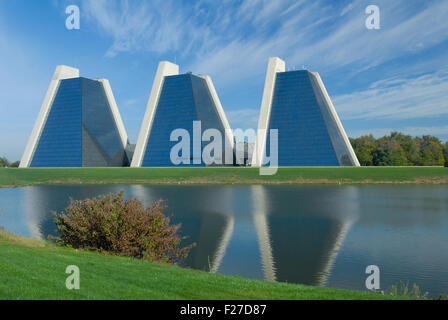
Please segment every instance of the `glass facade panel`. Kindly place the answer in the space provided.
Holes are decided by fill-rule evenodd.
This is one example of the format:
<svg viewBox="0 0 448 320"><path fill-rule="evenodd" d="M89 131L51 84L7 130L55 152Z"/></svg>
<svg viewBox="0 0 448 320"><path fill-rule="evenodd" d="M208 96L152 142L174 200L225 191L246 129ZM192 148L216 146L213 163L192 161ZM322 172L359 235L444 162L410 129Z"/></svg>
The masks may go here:
<svg viewBox="0 0 448 320"><path fill-rule="evenodd" d="M33 156L31 167L82 167L82 137L81 132L82 114L81 110L82 100L81 95L82 87L80 78L61 81L50 111Z"/></svg>
<svg viewBox="0 0 448 320"><path fill-rule="evenodd" d="M220 119L216 108L209 92L209 90L205 80L201 78L196 76L192 76L191 79L194 96L197 115L197 119L201 120L202 132L206 131L208 129L218 129L221 133L221 140L222 152L221 156L212 154L215 159L221 161L223 164L225 160L225 129ZM202 143L202 149L211 142L207 141Z"/></svg>
<svg viewBox="0 0 448 320"><path fill-rule="evenodd" d="M157 105L157 109L153 121L142 163L142 167L167 167L174 166L170 159L170 152L172 147L179 142L170 142L170 136L172 131L179 128L187 130L190 135L190 149L192 158L193 142L193 121L197 121L190 75L184 74L185 75L169 76L165 77L159 100Z"/></svg>
<svg viewBox="0 0 448 320"><path fill-rule="evenodd" d="M123 165L125 153L118 130L105 94L102 82L86 79L82 79L83 95L83 166L88 167L93 167L112 166L119 167Z"/></svg>
<svg viewBox="0 0 448 320"><path fill-rule="evenodd" d="M277 73L271 110L269 125L269 129L278 129L278 162L279 166L338 166L339 164L323 118L311 84L308 71L304 70L297 71ZM269 157L270 145L270 133L268 130L266 145L266 153Z"/></svg>
<svg viewBox="0 0 448 320"><path fill-rule="evenodd" d="M349 148L350 148L345 141L341 131L338 127L336 121L337 121L331 113L328 105L325 99L323 90L318 83L316 76L310 73L310 77L314 92L315 92L316 100L319 106L324 120L326 124L327 129L339 163L342 166L351 166L356 165L355 160L351 158Z"/></svg>
<svg viewBox="0 0 448 320"><path fill-rule="evenodd" d="M148 140L142 163L142 167L166 167L177 166L171 162L170 156L171 148L178 143L177 141L171 142L170 139L171 132L176 129L184 129L188 131L190 135L190 166L204 166L202 159L200 164L193 165L193 121L201 121L202 132L210 128L220 130L223 139L225 131L220 120L206 84L205 80L197 76L190 74L181 74L183 75L169 76L165 77L163 85ZM202 142L202 148L210 142Z"/></svg>

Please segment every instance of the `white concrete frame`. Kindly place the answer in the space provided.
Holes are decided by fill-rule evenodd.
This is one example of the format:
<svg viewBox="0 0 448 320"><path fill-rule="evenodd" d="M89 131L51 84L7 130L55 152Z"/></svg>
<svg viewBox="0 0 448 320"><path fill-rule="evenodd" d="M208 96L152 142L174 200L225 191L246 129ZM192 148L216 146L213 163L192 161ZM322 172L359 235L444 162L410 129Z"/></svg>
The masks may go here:
<svg viewBox="0 0 448 320"><path fill-rule="evenodd" d="M107 79L98 79L96 80L100 82L103 84L103 88L115 122L122 142L123 148L126 148L128 141L128 137L118 108L109 82Z"/></svg>
<svg viewBox="0 0 448 320"><path fill-rule="evenodd" d="M277 72L285 72L285 62L277 57L271 57L269 60L266 77L260 113L258 125L258 129L257 133L256 142L254 149L251 166L256 167L261 167L263 164L265 155L267 132L269 126L269 122L274 91Z"/></svg>
<svg viewBox="0 0 448 320"><path fill-rule="evenodd" d="M324 100L324 107L326 107L329 112L332 122L336 124L336 128L342 138L349 155L351 161L355 166L359 167L360 165L356 155L352 146L344 129L334 106L329 96L325 86L318 72L310 72L316 82L317 86L321 93Z"/></svg>
<svg viewBox="0 0 448 320"><path fill-rule="evenodd" d="M231 156L226 152L229 151L225 149L225 155L226 159L223 159L223 164L229 164L233 163L234 138L232 130L230 126L219 98L213 83L210 77L206 75L200 75L199 77L203 78L205 81L212 99L217 111L220 120L225 130L225 134L226 144L230 147L232 151ZM231 163L227 163L228 156L231 161Z"/></svg>
<svg viewBox="0 0 448 320"><path fill-rule="evenodd" d="M73 68L68 66L60 65L57 66L54 74L49 86L43 102L37 119L27 144L19 166L21 168L27 168L30 166L34 153L47 119L50 110L59 87L60 81L66 79L79 78L79 69Z"/></svg>
<svg viewBox="0 0 448 320"><path fill-rule="evenodd" d="M145 150L146 150L147 142L152 126L156 110L165 78L166 76L179 75L179 66L170 62L166 61L161 61L159 64L151 92L148 102L147 107L144 118L139 135L136 147L131 164L131 167L141 167Z"/></svg>

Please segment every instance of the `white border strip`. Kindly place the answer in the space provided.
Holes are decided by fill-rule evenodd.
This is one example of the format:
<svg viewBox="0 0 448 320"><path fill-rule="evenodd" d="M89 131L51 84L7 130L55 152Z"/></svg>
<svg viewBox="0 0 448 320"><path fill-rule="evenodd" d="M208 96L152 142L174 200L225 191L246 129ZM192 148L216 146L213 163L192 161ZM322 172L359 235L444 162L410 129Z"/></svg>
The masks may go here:
<svg viewBox="0 0 448 320"><path fill-rule="evenodd" d="M210 76L204 75L199 75L199 77L203 78L206 82L209 92L211 96L221 122L225 130L225 135L226 143L230 146L232 151L234 150L234 139L233 132L231 128L219 98L213 83ZM226 157L229 156L226 149ZM232 153L232 162L233 160L233 151Z"/></svg>
<svg viewBox="0 0 448 320"><path fill-rule="evenodd" d="M141 167L142 162L144 153L146 149L147 142L152 126L152 125L163 84L165 76L178 75L179 73L179 66L170 62L166 61L159 62L159 64L149 99L143 122L141 128L135 151L133 157L131 164L131 167Z"/></svg>
<svg viewBox="0 0 448 320"><path fill-rule="evenodd" d="M48 88L38 116L31 134L27 144L19 166L21 168L27 168L30 166L34 153L42 132L55 97L58 90L60 81L66 79L79 78L79 69L73 68L68 66L60 65L57 66L52 79Z"/></svg>
<svg viewBox="0 0 448 320"><path fill-rule="evenodd" d="M104 92L106 96L109 106L114 118L114 120L120 135L123 147L124 148L126 148L128 141L128 137L117 105L109 82L107 79L97 79L97 81L101 82L103 85Z"/></svg>
<svg viewBox="0 0 448 320"><path fill-rule="evenodd" d="M360 164L355 153L353 148L343 127L338 115L325 87L321 78L318 72L310 72L314 77L316 81L324 99L325 105L328 109L331 117L332 117L337 129L342 137L345 144L350 157L353 164L359 168Z"/></svg>
<svg viewBox="0 0 448 320"><path fill-rule="evenodd" d="M285 72L285 62L277 57L271 57L269 59L263 95L259 119L257 135L256 142L252 159L252 166L257 167L261 167L263 163L265 153L266 145L267 132L269 125L269 121L276 79L276 74L279 72Z"/></svg>

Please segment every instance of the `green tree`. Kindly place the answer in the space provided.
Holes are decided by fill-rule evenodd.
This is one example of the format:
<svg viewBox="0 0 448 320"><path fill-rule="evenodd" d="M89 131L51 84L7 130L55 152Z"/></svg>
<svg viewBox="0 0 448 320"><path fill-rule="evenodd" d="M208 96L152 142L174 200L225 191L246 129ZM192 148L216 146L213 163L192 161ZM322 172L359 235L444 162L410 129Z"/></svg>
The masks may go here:
<svg viewBox="0 0 448 320"><path fill-rule="evenodd" d="M9 163L7 159L4 157L0 157L0 167L9 167Z"/></svg>
<svg viewBox="0 0 448 320"><path fill-rule="evenodd" d="M362 166L436 166L448 165L448 142L444 144L436 137L427 135L422 137L414 137L397 132L391 132L391 134L376 140L373 135L363 136L355 139L351 138L350 141Z"/></svg>
<svg viewBox="0 0 448 320"><path fill-rule="evenodd" d="M14 168L18 168L20 164L20 161L16 161L11 163L10 163L9 167Z"/></svg>
<svg viewBox="0 0 448 320"><path fill-rule="evenodd" d="M419 142L420 146L420 155L418 165L427 166L443 166L445 163L444 148L441 142L438 138L432 136L426 135L421 138L417 138Z"/></svg>
<svg viewBox="0 0 448 320"><path fill-rule="evenodd" d="M389 138L390 140L398 143L404 151L406 160L404 165L412 166L417 165L420 154L420 146L418 142L409 135L405 135L401 133L397 132L392 132Z"/></svg>
<svg viewBox="0 0 448 320"><path fill-rule="evenodd" d="M405 166L407 163L405 152L398 142L389 140L389 137L384 137L378 140L377 148L373 152L373 164L376 166Z"/></svg>
<svg viewBox="0 0 448 320"><path fill-rule="evenodd" d="M12 162L14 163L9 162L7 158L5 157L0 157L0 167L19 167L20 161Z"/></svg>
<svg viewBox="0 0 448 320"><path fill-rule="evenodd" d="M447 141L444 146L444 152L443 150L445 161L445 167L448 167L448 141Z"/></svg>
<svg viewBox="0 0 448 320"><path fill-rule="evenodd" d="M374 165L373 162L373 151L375 150L377 142L373 135L371 133L370 135L366 135L355 139L351 138L350 137L350 141L359 161L362 166L370 166Z"/></svg>

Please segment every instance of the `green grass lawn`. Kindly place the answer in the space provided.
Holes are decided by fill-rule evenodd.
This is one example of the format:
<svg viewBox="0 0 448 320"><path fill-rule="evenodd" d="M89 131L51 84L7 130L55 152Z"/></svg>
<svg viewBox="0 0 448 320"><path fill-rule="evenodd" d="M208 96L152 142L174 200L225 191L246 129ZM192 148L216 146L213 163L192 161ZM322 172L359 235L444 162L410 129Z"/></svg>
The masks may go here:
<svg viewBox="0 0 448 320"><path fill-rule="evenodd" d="M252 280L215 274L172 266L152 263L135 259L101 254L97 253L58 247L51 243L14 236L0 230L0 299L193 299L247 299L251 300L272 299L400 299L401 297L366 292L345 290ZM68 290L65 286L66 277L65 270L68 265L77 265L80 270L80 290Z"/></svg>
<svg viewBox="0 0 448 320"><path fill-rule="evenodd" d="M5 187L39 184L97 184L101 183L148 184L277 184L320 183L409 183L448 184L448 168L437 167L323 167L279 168L277 174L272 176L260 176L258 168L223 168L59 168L20 169L12 168L6 168L0 169L0 186Z"/></svg>

